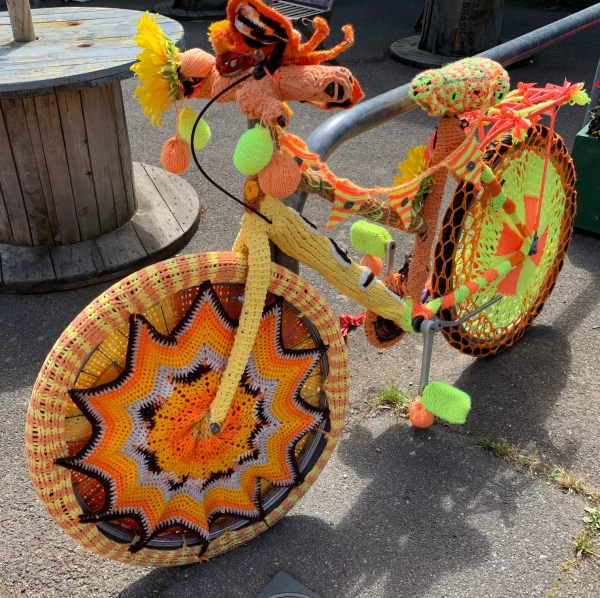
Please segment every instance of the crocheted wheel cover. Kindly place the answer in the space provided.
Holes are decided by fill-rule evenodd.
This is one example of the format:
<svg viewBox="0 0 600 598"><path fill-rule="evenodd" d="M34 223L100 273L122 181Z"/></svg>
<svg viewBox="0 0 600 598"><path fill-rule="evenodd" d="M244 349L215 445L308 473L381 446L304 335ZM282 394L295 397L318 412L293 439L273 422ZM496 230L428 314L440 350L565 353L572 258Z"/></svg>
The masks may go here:
<svg viewBox="0 0 600 598"><path fill-rule="evenodd" d="M274 269L259 331L251 357L219 435L211 434L204 416L214 396L235 335L244 292L245 260L240 254L203 254L176 258L145 269L123 280L93 302L65 331L47 359L37 380L28 413L27 444L30 469L38 494L58 524L83 545L104 556L135 564L172 565L210 558L251 539L285 514L316 478L336 444L345 413L347 381L345 348L335 318L313 290L296 276L278 267ZM317 427L330 431L326 438Z"/></svg>
<svg viewBox="0 0 600 598"><path fill-rule="evenodd" d="M514 214L510 215L503 210L495 211L490 206L490 193L486 188L479 194L471 184L460 183L446 215L436 249L432 291L437 296L447 293L476 278L487 269L492 268L520 248L528 253L534 228L545 157L548 128L538 125L529 129L526 139L515 145L509 135L491 143L484 159L503 183L504 193L517 205ZM540 219L538 253L527 257L496 285L492 285L473 295L460 305L440 311L440 317L449 320L457 319L502 293L503 299L457 328L444 329L443 333L452 346L465 353L483 357L494 354L514 344L524 333L540 312L558 277L571 236L575 208L574 167L562 140L555 134L552 140L548 170Z"/></svg>

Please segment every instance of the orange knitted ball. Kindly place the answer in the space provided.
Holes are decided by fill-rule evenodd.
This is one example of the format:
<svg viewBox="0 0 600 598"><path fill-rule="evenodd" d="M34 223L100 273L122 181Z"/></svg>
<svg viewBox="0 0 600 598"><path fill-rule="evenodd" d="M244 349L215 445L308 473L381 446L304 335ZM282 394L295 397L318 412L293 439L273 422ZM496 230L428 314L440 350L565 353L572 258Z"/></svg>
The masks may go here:
<svg viewBox="0 0 600 598"><path fill-rule="evenodd" d="M210 54L199 48L193 48L184 52L180 55L181 63L180 70L181 74L188 78L206 78L215 64L215 58Z"/></svg>
<svg viewBox="0 0 600 598"><path fill-rule="evenodd" d="M289 196L297 190L301 180L301 170L297 164L291 156L276 151L268 164L258 173L258 181L261 188L265 194L275 198L283 198Z"/></svg>
<svg viewBox="0 0 600 598"><path fill-rule="evenodd" d="M409 419L414 427L424 429L429 428L433 423L434 419L434 415L424 407L420 400L416 400L411 403L409 407Z"/></svg>
<svg viewBox="0 0 600 598"><path fill-rule="evenodd" d="M191 161L191 151L189 145L177 137L173 137L165 142L162 149L160 159L161 164L166 171L176 174L181 174L187 169Z"/></svg>
<svg viewBox="0 0 600 598"><path fill-rule="evenodd" d="M368 268L372 271L375 276L379 276L383 269L383 260L380 258L369 254L365 254L361 260L360 264Z"/></svg>

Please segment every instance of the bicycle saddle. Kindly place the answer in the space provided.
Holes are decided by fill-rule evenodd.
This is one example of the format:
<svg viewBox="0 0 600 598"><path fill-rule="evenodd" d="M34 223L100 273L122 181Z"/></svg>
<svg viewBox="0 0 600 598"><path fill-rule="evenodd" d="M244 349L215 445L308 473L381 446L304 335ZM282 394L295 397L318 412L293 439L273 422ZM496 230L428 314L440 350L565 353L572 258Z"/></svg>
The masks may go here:
<svg viewBox="0 0 600 598"><path fill-rule="evenodd" d="M509 90L510 85L508 73L500 64L489 59L472 57L461 60L437 69L429 69L415 76L411 83L410 90L410 97L424 110L431 116L449 116L477 110L484 111L502 100Z"/></svg>

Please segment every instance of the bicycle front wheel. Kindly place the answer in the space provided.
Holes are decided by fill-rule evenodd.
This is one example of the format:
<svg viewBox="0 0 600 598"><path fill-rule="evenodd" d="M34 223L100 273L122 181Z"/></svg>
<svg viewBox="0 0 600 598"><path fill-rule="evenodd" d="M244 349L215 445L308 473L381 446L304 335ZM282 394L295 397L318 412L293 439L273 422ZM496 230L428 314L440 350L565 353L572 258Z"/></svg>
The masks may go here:
<svg viewBox="0 0 600 598"><path fill-rule="evenodd" d="M509 254L522 248L526 252L534 232L545 162L549 129L539 124L529 129L523 142L514 142L510 134L491 142L484 155L484 159L501 183L504 193L516 205L512 215L503 210L493 212L489 188L477 191L472 184L463 182L459 184L445 216L436 249L432 288L435 296L444 295L475 279L507 258ZM440 318L447 320L457 320L500 294L499 301L459 326L443 330L443 334L451 345L464 353L480 357L491 356L511 346L522 337L541 311L557 280L572 234L575 209L575 175L572 161L561 138L555 134L550 141L549 159L538 230L538 253L527 257L504 278L473 295L462 303L440 312Z"/></svg>
<svg viewBox="0 0 600 598"><path fill-rule="evenodd" d="M85 308L60 337L44 363L35 385L28 411L26 435L29 469L37 494L57 523L80 544L100 555L131 564L158 566L185 564L215 556L250 540L278 521L308 489L323 468L339 439L347 405L348 379L346 351L336 318L318 294L302 279L279 266L273 265L267 299L253 350L222 427L216 435L210 430L207 413L230 353L244 301L244 285L247 274L246 257L236 253L209 253L182 256L142 269L116 284Z"/></svg>

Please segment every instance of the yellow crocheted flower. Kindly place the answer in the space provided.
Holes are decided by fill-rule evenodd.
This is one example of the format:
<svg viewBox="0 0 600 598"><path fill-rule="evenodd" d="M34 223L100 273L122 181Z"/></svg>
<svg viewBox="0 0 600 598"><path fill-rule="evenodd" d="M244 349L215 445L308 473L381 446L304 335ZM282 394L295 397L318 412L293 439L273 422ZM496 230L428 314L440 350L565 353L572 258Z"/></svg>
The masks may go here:
<svg viewBox="0 0 600 598"><path fill-rule="evenodd" d="M166 36L157 23L157 17L153 18L146 12L138 22L138 32L134 37L135 42L144 50L136 56L138 61L130 68L139 79L139 84L136 88L135 94L146 115L154 125L161 126L161 115L168 110L174 102L182 97L183 89L178 77L178 69L180 65L180 52L173 42Z"/></svg>
<svg viewBox="0 0 600 598"><path fill-rule="evenodd" d="M414 146L409 150L405 159L397 166L401 176L394 176L394 185L400 185L417 177L428 168L428 162L425 154L426 146L422 145Z"/></svg>

